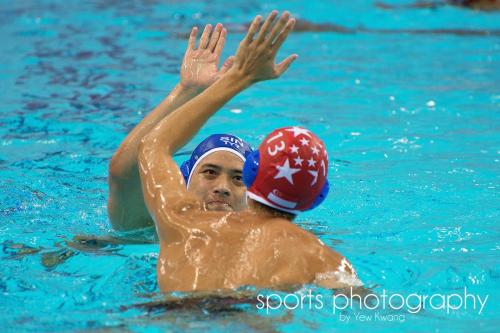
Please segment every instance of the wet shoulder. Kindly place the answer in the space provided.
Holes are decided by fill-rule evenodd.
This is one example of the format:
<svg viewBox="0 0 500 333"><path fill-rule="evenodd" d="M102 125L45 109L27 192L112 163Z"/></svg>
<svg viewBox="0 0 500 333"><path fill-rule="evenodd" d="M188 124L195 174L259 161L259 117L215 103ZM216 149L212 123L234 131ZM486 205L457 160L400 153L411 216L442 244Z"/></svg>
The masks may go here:
<svg viewBox="0 0 500 333"><path fill-rule="evenodd" d="M260 224L258 220L252 219L251 215L244 212L206 211L199 202L182 200L178 204L175 210L176 214L173 218L174 222L182 224L188 229L193 228L199 229L208 232L213 232L221 236L228 234L234 235L238 233L244 233L246 231L256 227Z"/></svg>
<svg viewBox="0 0 500 333"><path fill-rule="evenodd" d="M322 245L321 241L315 236L309 232L301 228L292 222L285 219L273 219L266 222L265 227L264 226L266 232L272 239L294 244L296 248L302 248L304 247L309 248L318 246Z"/></svg>

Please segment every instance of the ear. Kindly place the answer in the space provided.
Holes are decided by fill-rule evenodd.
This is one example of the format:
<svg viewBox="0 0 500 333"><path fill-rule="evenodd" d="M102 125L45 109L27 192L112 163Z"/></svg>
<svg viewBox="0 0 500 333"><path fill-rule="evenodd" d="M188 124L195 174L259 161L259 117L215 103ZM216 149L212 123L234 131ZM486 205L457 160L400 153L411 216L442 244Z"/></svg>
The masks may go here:
<svg viewBox="0 0 500 333"><path fill-rule="evenodd" d="M315 200L311 206L306 210L311 210L315 208L321 204L324 201L328 194L329 190L329 183L327 179L321 191L315 199Z"/></svg>
<svg viewBox="0 0 500 333"><path fill-rule="evenodd" d="M259 161L260 157L258 149L257 151L254 151L248 155L244 164L242 174L244 183L247 188L247 189L251 187L257 175L259 167Z"/></svg>
<svg viewBox="0 0 500 333"><path fill-rule="evenodd" d="M188 160L184 162L183 162L180 168L180 170L184 178L187 187L190 171L191 167L190 166L190 161Z"/></svg>

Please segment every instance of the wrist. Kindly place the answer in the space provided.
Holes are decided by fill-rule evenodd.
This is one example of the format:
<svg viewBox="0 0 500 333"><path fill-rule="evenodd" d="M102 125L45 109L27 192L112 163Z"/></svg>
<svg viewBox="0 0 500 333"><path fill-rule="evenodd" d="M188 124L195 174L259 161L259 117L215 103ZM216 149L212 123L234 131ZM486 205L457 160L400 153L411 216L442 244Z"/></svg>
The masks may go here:
<svg viewBox="0 0 500 333"><path fill-rule="evenodd" d="M191 86L186 85L181 82L183 81L179 82L176 88L176 89L179 95L180 94L187 95L193 97L199 94L205 90L206 88L207 87L195 86L191 85Z"/></svg>
<svg viewBox="0 0 500 333"><path fill-rule="evenodd" d="M223 78L227 80L229 84L233 85L243 90L251 86L255 82L252 77L239 70L234 67L231 67L226 73L223 77Z"/></svg>

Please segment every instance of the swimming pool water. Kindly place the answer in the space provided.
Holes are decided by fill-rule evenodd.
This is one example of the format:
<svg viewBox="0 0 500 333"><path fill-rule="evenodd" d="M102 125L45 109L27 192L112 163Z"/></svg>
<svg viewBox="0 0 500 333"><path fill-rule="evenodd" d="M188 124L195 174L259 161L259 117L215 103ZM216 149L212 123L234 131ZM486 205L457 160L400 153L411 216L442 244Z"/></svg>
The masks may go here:
<svg viewBox="0 0 500 333"><path fill-rule="evenodd" d="M246 1L180 2L166 1L22 1L14 3L0 0L0 245L0 331L82 331L106 329L113 331L266 331L301 332L323 331L422 332L495 332L499 324L499 266L500 66L499 14L471 11L459 8L382 10L369 1L268 2ZM317 23L335 23L349 28L388 29L387 33L373 31L343 34L306 32L292 34L279 55L298 52L299 58L281 79L259 84L239 95L214 116L184 151L190 151L200 139L214 132L231 131L256 145L273 128L290 125L306 126L325 140L331 160L329 174L332 193L321 207L300 217L297 222L351 260L363 282L376 292L446 294L467 291L490 297L481 316L470 310L449 313L430 309L406 316L405 322L351 320L348 324L327 310L278 310L269 315L247 304L240 312L219 312L205 306L200 309L147 311L128 307L158 298L155 272L158 244L138 244L77 247L66 244L75 235L90 234L104 236L112 232L106 213L108 161L130 129L169 92L178 80L178 70L186 44L183 36L193 24L217 23L237 25L272 9L289 10L298 17ZM487 36L400 33L399 29L451 29L490 30ZM224 54L231 55L242 36L230 28ZM315 293L329 295L328 291L312 287Z"/></svg>

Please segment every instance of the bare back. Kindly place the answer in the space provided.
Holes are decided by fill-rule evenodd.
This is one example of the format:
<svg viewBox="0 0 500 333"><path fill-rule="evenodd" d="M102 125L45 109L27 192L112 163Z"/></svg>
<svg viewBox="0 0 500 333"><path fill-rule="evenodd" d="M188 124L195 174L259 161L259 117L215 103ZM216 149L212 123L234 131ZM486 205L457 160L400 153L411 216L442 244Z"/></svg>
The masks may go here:
<svg viewBox="0 0 500 333"><path fill-rule="evenodd" d="M276 218L263 218L252 212L226 213L200 211L196 208L185 211L181 208L178 213L170 214L170 223L174 225L182 224L183 228L175 230L176 237L162 239L157 269L159 285L162 291L181 291L223 289L231 289L246 285L261 287L283 287L316 282L321 283L321 277L335 276L347 260L326 246L315 236L284 219ZM348 274L355 277L355 273L348 264ZM328 287L346 286L343 284L335 284ZM174 231L164 230L159 233Z"/></svg>

